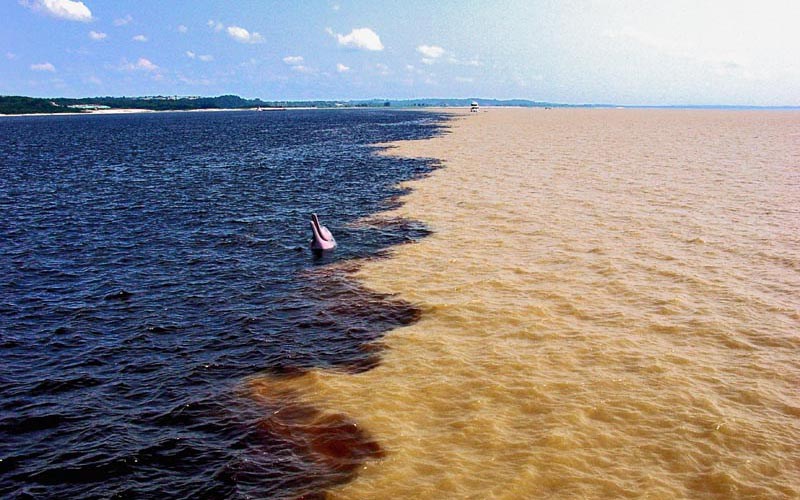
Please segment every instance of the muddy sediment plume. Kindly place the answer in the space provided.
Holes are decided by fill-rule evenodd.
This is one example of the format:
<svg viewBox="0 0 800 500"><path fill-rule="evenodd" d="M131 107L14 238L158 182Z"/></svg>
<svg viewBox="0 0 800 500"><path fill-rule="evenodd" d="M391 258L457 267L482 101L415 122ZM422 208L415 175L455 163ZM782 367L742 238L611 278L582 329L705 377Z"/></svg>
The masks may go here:
<svg viewBox="0 0 800 500"><path fill-rule="evenodd" d="M314 369L284 382L303 402L352 417L385 451L382 460L367 460L354 478L328 490L332 498L761 498L796 498L800 492L800 433L796 387L800 376L797 302L800 222L797 209L800 115L795 111L493 109L453 120L452 133L429 140L402 142L386 154L442 158L445 167L423 180L406 183L405 203L384 216L423 221L433 233L416 244L395 247L388 258L365 261L354 277L369 289L413 304L423 312L419 321L387 332L380 340L386 347L377 366L359 373Z"/></svg>
<svg viewBox="0 0 800 500"><path fill-rule="evenodd" d="M381 446L357 420L304 392L307 380L319 372L359 374L380 366L385 347L381 339L389 330L413 324L421 318L421 310L413 304L386 293L375 292L364 287L354 277L365 261L386 258L391 249L387 248L366 259L350 260L311 268L302 273L297 295L285 304L285 309L293 309L293 303L305 311L294 323L300 334L304 331L313 336L313 349L305 350L296 346L284 357L273 362L262 374L249 378L245 384L246 392L265 416L254 421L253 441L267 443L292 457L292 472L282 474L279 485L275 490L302 498L323 498L327 489L353 479L367 461L383 458L386 454ZM423 224L406 219L375 219L352 225L362 231L380 231L386 239L397 244L410 243L431 233ZM251 463L233 472L236 482L245 483L247 478L267 472L267 467L256 467ZM328 342L330 347L321 347Z"/></svg>
<svg viewBox="0 0 800 500"><path fill-rule="evenodd" d="M292 376L270 378L251 379L247 387L266 411L267 415L257 423L258 434L265 440L284 443L292 452L297 462L305 470L298 478L299 494L317 493L353 478L357 471L367 460L383 458L384 452L378 442L352 418L340 412L322 408L305 400L303 395L291 386Z"/></svg>
<svg viewBox="0 0 800 500"><path fill-rule="evenodd" d="M292 341L291 349L287 349L284 355L271 361L265 372L277 375L299 374L309 369L318 367L353 373L361 372L377 365L380 361L381 339L385 333L397 327L411 324L419 320L422 311L418 307L391 294L378 292L366 288L354 279L364 259L357 261L347 261L309 268L298 277L299 287L277 308L277 313L291 314L291 321L288 325L294 332L282 341ZM385 258L385 250L370 258ZM411 240L414 235L400 238Z"/></svg>
<svg viewBox="0 0 800 500"><path fill-rule="evenodd" d="M273 360L260 374L247 379L245 391L265 417L252 420L252 443L255 450L264 449L267 457L287 456L280 465L256 459L237 463L226 475L232 484L257 494L279 494L299 498L325 498L328 491L355 478L365 464L385 457L386 452L369 431L353 417L337 409L335 402L320 401L306 392L308 381L321 373L361 374L380 366L385 352L384 335L395 328L412 325L420 320L422 312L418 306L391 293L374 291L362 285L356 277L364 263L387 258L399 247L415 243L433 233L424 223L405 217L384 217L380 214L360 219L346 226L346 239L376 241L366 252L339 257L335 253L313 254L314 264L298 275L298 285L275 310L277 314L286 314L293 333L280 341L288 345L285 355ZM387 206L402 207L402 197L411 191L407 188L396 188ZM425 159L430 168L413 176L412 180L421 180L440 166L436 161ZM261 484L258 489L247 485Z"/></svg>

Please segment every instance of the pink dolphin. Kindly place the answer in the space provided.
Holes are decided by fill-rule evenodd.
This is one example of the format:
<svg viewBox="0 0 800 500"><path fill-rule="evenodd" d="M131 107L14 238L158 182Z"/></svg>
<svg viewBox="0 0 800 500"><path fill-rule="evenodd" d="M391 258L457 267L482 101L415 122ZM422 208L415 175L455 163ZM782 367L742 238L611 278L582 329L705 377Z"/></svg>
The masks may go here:
<svg viewBox="0 0 800 500"><path fill-rule="evenodd" d="M311 214L311 224L313 235L311 242L311 250L331 250L335 248L337 244L332 234L326 227L321 225L316 214Z"/></svg>

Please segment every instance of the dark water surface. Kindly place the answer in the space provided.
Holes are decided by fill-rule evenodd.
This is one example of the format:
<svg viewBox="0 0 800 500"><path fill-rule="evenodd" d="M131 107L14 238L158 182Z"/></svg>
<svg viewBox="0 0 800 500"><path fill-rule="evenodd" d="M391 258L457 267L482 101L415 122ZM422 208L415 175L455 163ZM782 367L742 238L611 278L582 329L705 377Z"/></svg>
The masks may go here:
<svg viewBox="0 0 800 500"><path fill-rule="evenodd" d="M324 475L293 442L263 428L264 407L242 394L241 378L264 370L283 375L314 366L363 371L380 361L377 353L363 347L396 325L414 321L419 313L410 305L366 291L328 267L338 261L375 255L388 246L426 235L424 226L401 220L378 227L359 227L350 223L391 203L397 182L429 172L433 162L376 156L372 143L429 137L439 131L439 115L406 111L340 111L235 112L3 118L0 125L0 497L25 498L145 497L150 498L285 497L311 495L343 477ZM341 244L334 254L315 261L307 249L309 212L316 211Z"/></svg>

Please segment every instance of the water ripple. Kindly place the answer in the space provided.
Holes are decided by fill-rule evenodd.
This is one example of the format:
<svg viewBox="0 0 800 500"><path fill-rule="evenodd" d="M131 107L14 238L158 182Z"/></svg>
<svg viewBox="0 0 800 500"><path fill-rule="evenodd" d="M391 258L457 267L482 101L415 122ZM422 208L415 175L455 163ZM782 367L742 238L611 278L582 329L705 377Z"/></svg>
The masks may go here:
<svg viewBox="0 0 800 500"><path fill-rule="evenodd" d="M139 115L11 118L0 121L0 267L4 273L0 286L0 496L24 498L137 497L274 497L310 495L353 474L353 464L381 452L346 415L321 414L315 409L286 401L281 414L270 413L276 402L255 401L239 386L242 377L264 371L286 377L317 366L357 372L380 364L378 340L387 329L416 320L420 311L406 303L360 288L347 278L351 259L378 255L384 248L425 236L425 227L406 221L389 221L381 227L355 224L356 220L397 201L397 182L426 174L435 162L375 156L373 143L432 136L439 130L437 115L394 111L291 112L281 113L174 113ZM309 213L316 210L335 234L341 247L333 254L314 261L307 249ZM318 438L310 444L301 442L301 426Z"/></svg>

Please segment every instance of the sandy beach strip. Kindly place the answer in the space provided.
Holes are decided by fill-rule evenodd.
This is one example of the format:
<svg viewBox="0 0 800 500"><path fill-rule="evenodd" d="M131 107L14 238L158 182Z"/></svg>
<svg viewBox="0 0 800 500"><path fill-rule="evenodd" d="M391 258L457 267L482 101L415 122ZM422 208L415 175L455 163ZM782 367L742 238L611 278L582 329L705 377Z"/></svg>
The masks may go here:
<svg viewBox="0 0 800 500"><path fill-rule="evenodd" d="M74 116L97 115L138 114L161 113L185 113L208 112L235 112L258 111L256 108L218 108L200 109L178 110L155 110L131 108L116 108L112 109L100 109L81 112L57 113L40 113L18 114L0 114L0 117L15 117L38 116ZM316 108L262 108L260 111L284 111L291 109L318 109Z"/></svg>
<svg viewBox="0 0 800 500"><path fill-rule="evenodd" d="M135 109L127 109L119 108L117 109L104 109L78 112L56 113L37 113L15 114L0 114L0 118L5 117L19 117L52 116L76 116L95 115L126 114L149 113L158 112L153 110Z"/></svg>
<svg viewBox="0 0 800 500"><path fill-rule="evenodd" d="M0 114L0 118L5 117L50 116L74 116L97 115L134 114L147 113L192 113L215 112L267 112L290 111L304 111L315 110L322 111L345 110L365 110L363 109L385 110L385 108L371 108L349 107L339 108L293 107L264 107L259 109L253 108L219 108L176 110L155 110L131 108L120 108L91 110L83 112L55 113L2 114ZM393 111L420 111L416 108L392 108ZM429 110L435 110L439 108L425 108ZM450 108L442 108L445 110Z"/></svg>

